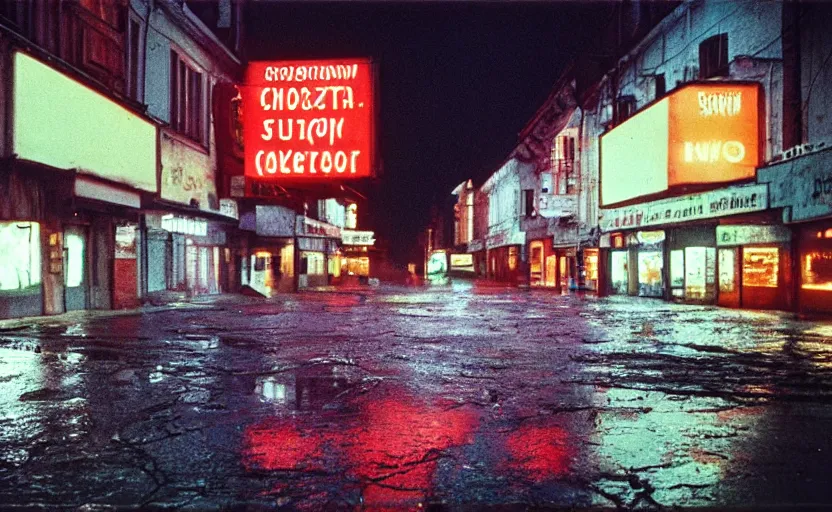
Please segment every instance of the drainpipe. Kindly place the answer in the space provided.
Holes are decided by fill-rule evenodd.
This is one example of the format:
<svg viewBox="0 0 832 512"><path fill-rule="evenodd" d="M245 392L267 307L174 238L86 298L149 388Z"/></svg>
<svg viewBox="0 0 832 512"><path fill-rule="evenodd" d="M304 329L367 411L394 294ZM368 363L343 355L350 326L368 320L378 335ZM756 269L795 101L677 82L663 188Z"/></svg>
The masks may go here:
<svg viewBox="0 0 832 512"><path fill-rule="evenodd" d="M142 85L141 89L142 93L142 103L146 105L146 77L147 61L148 37L151 13L155 9L154 4L155 0L147 0L147 12L145 20L144 33L144 45L142 63Z"/></svg>

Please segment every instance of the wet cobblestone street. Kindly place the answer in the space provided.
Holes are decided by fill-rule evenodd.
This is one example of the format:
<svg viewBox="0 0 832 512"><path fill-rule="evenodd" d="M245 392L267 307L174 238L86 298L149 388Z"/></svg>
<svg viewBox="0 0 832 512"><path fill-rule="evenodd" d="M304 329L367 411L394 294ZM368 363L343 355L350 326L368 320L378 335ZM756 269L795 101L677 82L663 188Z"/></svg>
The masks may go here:
<svg viewBox="0 0 832 512"><path fill-rule="evenodd" d="M48 509L101 505L194 509L232 507L301 509L416 508L437 503L452 509L512 505L630 508L760 506L832 506L832 489L827 484L832 464L832 323L799 321L785 314L672 304L648 299L561 296L541 291L486 288L459 283L445 288L379 288L331 293L304 293L265 300L241 297L207 306L71 321L61 318L0 330L0 503L21 508Z"/></svg>

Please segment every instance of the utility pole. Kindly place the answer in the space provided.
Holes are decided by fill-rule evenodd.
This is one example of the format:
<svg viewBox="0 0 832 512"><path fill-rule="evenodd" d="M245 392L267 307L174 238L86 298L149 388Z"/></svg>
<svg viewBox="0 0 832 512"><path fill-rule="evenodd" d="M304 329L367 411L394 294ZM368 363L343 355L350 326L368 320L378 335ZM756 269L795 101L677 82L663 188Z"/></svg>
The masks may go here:
<svg viewBox="0 0 832 512"><path fill-rule="evenodd" d="M433 228L427 228L427 237L425 247L424 275L427 280L428 274L428 263L431 251L432 251L432 234Z"/></svg>

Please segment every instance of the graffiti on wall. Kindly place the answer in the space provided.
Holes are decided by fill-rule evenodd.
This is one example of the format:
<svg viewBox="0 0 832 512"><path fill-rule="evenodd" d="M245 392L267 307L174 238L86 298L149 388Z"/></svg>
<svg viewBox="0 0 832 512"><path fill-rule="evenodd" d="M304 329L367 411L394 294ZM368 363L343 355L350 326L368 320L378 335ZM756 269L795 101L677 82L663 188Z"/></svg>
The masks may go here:
<svg viewBox="0 0 832 512"><path fill-rule="evenodd" d="M215 210L219 209L215 179L215 170L210 156L188 144L179 141L171 135L165 134L162 138L161 150L162 154L162 170L161 195L163 199L187 205L198 204L199 208L205 210Z"/></svg>

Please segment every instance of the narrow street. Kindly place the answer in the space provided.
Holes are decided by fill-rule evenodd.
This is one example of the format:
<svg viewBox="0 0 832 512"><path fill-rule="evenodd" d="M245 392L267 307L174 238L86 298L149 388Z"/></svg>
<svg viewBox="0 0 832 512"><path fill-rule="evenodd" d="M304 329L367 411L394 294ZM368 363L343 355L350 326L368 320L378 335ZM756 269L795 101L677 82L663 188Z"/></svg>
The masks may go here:
<svg viewBox="0 0 832 512"><path fill-rule="evenodd" d="M674 304L648 299L565 296L539 291L479 287L462 281L443 288L382 287L332 293L306 293L262 299L238 297L208 305L134 315L95 317L79 322L56 318L0 332L0 504L29 509L75 508L89 504L195 509L230 507L307 509L414 508L436 504L477 509L498 504L583 507L740 506L832 504L828 475L832 469L832 324L792 320L787 314Z"/></svg>

